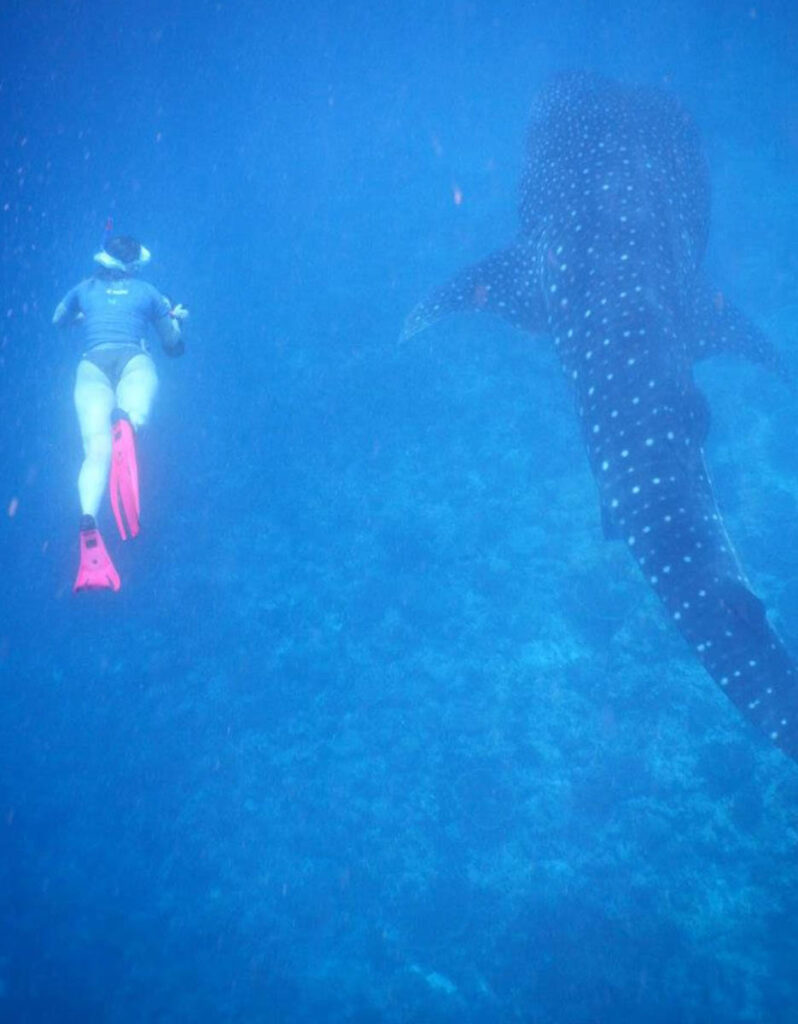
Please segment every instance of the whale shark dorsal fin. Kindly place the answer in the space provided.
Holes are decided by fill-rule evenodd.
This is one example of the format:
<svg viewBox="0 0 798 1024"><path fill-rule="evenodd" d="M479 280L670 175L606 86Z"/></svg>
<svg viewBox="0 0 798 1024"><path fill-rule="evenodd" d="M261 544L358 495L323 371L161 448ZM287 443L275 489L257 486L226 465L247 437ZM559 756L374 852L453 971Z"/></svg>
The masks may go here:
<svg viewBox="0 0 798 1024"><path fill-rule="evenodd" d="M503 319L512 325L533 333L546 331L546 312L543 297L538 285L537 238L523 238L508 248L494 252L484 260L463 270L414 308L405 321L401 335L401 341L409 338L449 315L460 312L487 312Z"/></svg>
<svg viewBox="0 0 798 1024"><path fill-rule="evenodd" d="M795 384L779 352L765 334L720 291L701 284L696 287L689 301L686 312L691 325L692 343L692 356L695 361L723 354L730 354L744 358L773 372L787 384Z"/></svg>

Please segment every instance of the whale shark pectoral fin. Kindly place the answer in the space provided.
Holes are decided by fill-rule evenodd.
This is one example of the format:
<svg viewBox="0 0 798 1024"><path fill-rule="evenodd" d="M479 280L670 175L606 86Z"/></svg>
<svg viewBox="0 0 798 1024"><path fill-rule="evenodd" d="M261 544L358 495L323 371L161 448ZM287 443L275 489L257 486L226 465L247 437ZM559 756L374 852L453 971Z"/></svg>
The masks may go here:
<svg viewBox="0 0 798 1024"><path fill-rule="evenodd" d="M703 286L696 288L686 311L691 321L692 355L695 361L721 354L730 354L740 356L773 372L787 384L794 386L794 382L780 354L764 333L757 327L732 303L727 300L722 292Z"/></svg>
<svg viewBox="0 0 798 1024"><path fill-rule="evenodd" d="M533 333L546 331L546 310L540 287L536 255L538 242L532 237L522 239L508 248L495 252L479 263L463 270L414 308L405 321L400 340L406 340L448 315L460 312L486 312L500 317L513 325Z"/></svg>

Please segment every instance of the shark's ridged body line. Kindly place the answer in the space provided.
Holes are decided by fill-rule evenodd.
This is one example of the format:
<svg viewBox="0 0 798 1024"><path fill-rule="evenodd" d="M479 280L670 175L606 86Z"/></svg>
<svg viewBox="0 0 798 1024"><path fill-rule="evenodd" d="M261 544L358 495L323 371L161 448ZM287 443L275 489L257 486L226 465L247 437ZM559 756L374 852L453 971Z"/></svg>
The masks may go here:
<svg viewBox="0 0 798 1024"><path fill-rule="evenodd" d="M698 274L708 234L710 195L707 171L696 128L681 106L663 90L626 87L593 75L573 74L554 78L533 107L528 164L522 180L519 236L513 246L462 272L413 311L405 327L406 337L455 310L490 311L529 331L550 334L573 387L590 463L598 485L606 535L624 539L644 574L711 675L744 713L793 758L798 759L798 698L795 666L765 617L763 605L751 591L725 532L704 464L703 445L710 422L707 403L694 384L692 369L697 358L733 350L781 372L779 359L763 335L732 306L716 300Z"/></svg>

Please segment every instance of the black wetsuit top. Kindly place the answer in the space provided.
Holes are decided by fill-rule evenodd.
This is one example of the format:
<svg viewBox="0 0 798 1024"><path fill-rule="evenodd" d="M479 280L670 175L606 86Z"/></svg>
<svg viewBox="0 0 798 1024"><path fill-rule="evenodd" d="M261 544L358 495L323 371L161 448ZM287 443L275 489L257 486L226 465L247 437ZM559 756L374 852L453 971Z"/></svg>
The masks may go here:
<svg viewBox="0 0 798 1024"><path fill-rule="evenodd" d="M102 272L72 288L57 307L53 322L59 324L72 322L82 313L84 318L82 322L86 353L101 345L134 345L141 348L150 325L154 326L167 350L174 349L180 340L177 325L169 315L172 304L154 286L136 277L114 272Z"/></svg>

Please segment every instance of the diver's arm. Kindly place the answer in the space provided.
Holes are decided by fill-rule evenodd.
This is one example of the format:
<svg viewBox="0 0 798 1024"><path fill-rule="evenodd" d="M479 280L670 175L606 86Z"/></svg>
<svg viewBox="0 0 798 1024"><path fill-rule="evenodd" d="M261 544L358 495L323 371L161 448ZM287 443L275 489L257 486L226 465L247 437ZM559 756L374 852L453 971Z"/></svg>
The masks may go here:
<svg viewBox="0 0 798 1024"><path fill-rule="evenodd" d="M180 304L173 307L169 303L167 312L156 320L155 325L162 343L163 348L166 354L172 357L181 356L185 350L185 345L181 335L180 321L186 319L188 315L188 310Z"/></svg>
<svg viewBox="0 0 798 1024"><path fill-rule="evenodd" d="M65 326L82 318L83 314L80 310L77 292L78 288L72 288L58 304L53 315L52 324L56 326Z"/></svg>

